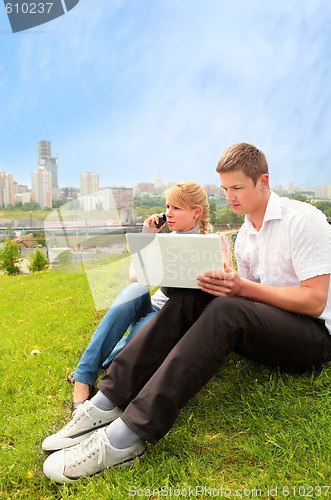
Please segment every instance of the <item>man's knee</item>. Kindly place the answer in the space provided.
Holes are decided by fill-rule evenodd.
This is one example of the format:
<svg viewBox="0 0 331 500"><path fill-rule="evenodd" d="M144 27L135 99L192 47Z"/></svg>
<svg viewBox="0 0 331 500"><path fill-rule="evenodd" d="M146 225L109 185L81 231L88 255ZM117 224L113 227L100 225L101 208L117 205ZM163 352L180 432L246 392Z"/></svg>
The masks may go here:
<svg viewBox="0 0 331 500"><path fill-rule="evenodd" d="M244 325L249 323L251 315L251 308L254 306L252 302L239 297L216 297L205 309L203 313L205 323L210 325L210 327L216 328L225 335L227 332L231 337Z"/></svg>
<svg viewBox="0 0 331 500"><path fill-rule="evenodd" d="M206 309L211 314L215 314L219 315L221 313L230 313L232 314L243 309L245 306L246 300L241 298L235 297L215 297L209 304Z"/></svg>

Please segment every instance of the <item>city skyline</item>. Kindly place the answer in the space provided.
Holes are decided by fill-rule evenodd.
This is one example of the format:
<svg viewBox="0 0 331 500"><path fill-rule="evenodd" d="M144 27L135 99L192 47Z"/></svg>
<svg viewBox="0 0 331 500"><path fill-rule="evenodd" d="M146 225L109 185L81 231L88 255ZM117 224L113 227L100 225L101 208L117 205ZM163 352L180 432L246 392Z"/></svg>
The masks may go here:
<svg viewBox="0 0 331 500"><path fill-rule="evenodd" d="M59 161L59 186L78 186L80 173L91 170L98 173L103 186L135 185L140 181L154 180L155 172L160 171L164 179L194 180L202 184L217 184L216 164L223 151L235 142L252 142L266 154L269 164L271 185L316 187L330 182L331 132L331 69L329 62L331 43L329 32L331 4L321 0L294 0L287 4L251 0L248 5L241 0L181 0L163 0L158 2L119 0L80 3L67 14L43 26L12 34L4 6L0 12L0 40L2 51L0 67L1 111L0 170L11 172L19 183L29 185L31 173L38 167L37 144L40 139L51 141L53 154Z"/></svg>
<svg viewBox="0 0 331 500"><path fill-rule="evenodd" d="M125 187L134 188L141 184L152 184L157 188L164 187L172 184L175 182L168 179L164 180L159 170L156 170L154 174L154 179L140 179L133 185L115 185L111 186L99 185L99 179L100 175L98 172L91 170L87 170L83 172L78 172L78 182L74 185L55 185L60 189L72 188L73 189L81 190L82 180L88 173L98 177L98 189L102 189L108 187ZM290 181L288 185L271 185L271 189L280 188L284 188L284 190L291 190L294 188L298 188L298 190L313 190L331 183L327 182L321 185L317 185L303 186L292 181ZM40 167L47 168L42 162L35 170L30 172L30 183L24 184L18 180L13 172L7 172L0 170L1 171L12 176L15 184L19 186L26 186L29 191L33 190L32 186L33 182L33 176ZM38 152L40 143L47 142L51 146L51 141L40 140L42 141L38 141ZM205 183L202 185L213 185L219 187L219 183L215 182L216 183ZM56 179L58 176L58 170L56 170Z"/></svg>
<svg viewBox="0 0 331 500"><path fill-rule="evenodd" d="M116 189L121 186L101 186L99 184L99 173L90 170L79 174L80 178L80 187L70 186L64 186L60 187L58 184L58 164L57 157L52 156L52 150L51 141L41 139L38 143L38 166L37 170L31 172L31 190L26 184L25 186L15 181L12 173L7 173L0 170L0 173L10 177L16 186L17 193L21 193L21 187L25 193L27 189L32 195L33 201L38 201L38 198L43 199L42 206L51 206L52 198L57 199L60 195L60 189L64 190L70 189L79 191L79 196L83 196L106 189L112 188ZM125 189L135 189L137 193L156 194L161 194L163 190L175 184L174 180L164 182L161 173L157 169L153 182L146 180L142 180L133 186L122 186ZM327 199L331 199L331 182L320 186L311 186L309 187L295 186L292 182L287 186L278 185L270 188L282 193L301 192L311 192L315 191L315 197L319 197ZM204 186L208 195L217 193L222 191L219 184L205 184ZM40 186L45 186L50 184L46 191ZM9 192L1 198L11 197Z"/></svg>
<svg viewBox="0 0 331 500"><path fill-rule="evenodd" d="M84 210L93 210L97 207L104 206L110 206L116 202L123 208L127 205L129 199L132 206L134 194L161 195L166 189L175 184L175 182L164 182L160 172L156 172L154 182L140 182L133 186L100 186L98 173L91 171L80 173L80 189L72 187L61 187L57 186L58 170L57 159L51 156L51 142L42 140L38 144L39 168L31 173L32 181L31 191L26 185L17 184L12 174L0 170L0 207L10 207L17 204L37 203L41 209L50 208L60 200L74 200L78 197L84 205ZM308 188L296 186L292 184L287 187L279 186L270 186L278 195L305 194L311 199L331 201L331 182L321 186ZM207 184L203 186L208 196L222 197L223 191L220 185ZM120 218L126 221L132 220L132 212L123 212ZM56 182L53 182L53 174Z"/></svg>
<svg viewBox="0 0 331 500"><path fill-rule="evenodd" d="M112 186L100 185L98 189L101 189L111 187L121 187L134 188L141 184L152 184L156 187L162 187L162 184L158 185L159 179L162 179L164 187L175 182L168 179L164 180L157 169L154 174L154 179L142 179L138 180L135 184L131 185L114 185ZM288 185L271 185L271 189L279 188L283 188L286 190L294 188L297 188L301 190L313 190L315 189L331 183L327 182L323 184L316 186L318 185L303 186L292 181L290 181ZM83 172L78 172L78 181L76 185L59 185L59 189L63 189L70 188L80 190L81 188L82 176L90 173L95 175L99 177L99 173L95 171L91 170L87 170ZM30 192L32 189L32 181L26 184L19 182L13 172L8 172L2 171L13 176L14 183L19 186L26 186ZM219 187L219 183L215 182L213 183L205 183L201 185L205 185L213 185ZM35 171L30 171L30 179L32 179L35 172L40 167L36 167Z"/></svg>

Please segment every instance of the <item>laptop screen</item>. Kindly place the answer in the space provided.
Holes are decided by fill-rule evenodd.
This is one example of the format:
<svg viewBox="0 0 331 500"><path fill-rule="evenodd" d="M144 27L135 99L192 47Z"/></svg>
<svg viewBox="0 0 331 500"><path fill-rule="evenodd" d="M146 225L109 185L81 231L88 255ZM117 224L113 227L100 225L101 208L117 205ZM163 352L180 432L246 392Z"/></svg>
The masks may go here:
<svg viewBox="0 0 331 500"><path fill-rule="evenodd" d="M146 285L188 288L198 288L196 276L207 271L216 271L223 270L223 261L221 247L220 235L212 234L204 235L198 234L130 233L126 235L136 275L139 282Z"/></svg>

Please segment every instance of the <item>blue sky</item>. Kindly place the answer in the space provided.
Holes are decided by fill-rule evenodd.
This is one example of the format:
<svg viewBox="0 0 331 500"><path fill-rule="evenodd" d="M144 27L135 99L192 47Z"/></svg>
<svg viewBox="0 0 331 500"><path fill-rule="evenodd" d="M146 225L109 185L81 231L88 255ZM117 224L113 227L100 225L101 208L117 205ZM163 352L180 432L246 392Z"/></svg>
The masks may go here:
<svg viewBox="0 0 331 500"><path fill-rule="evenodd" d="M130 186L143 181L153 182L158 169L166 181L194 180L201 183L219 183L215 169L218 158L227 147L237 142L251 142L263 150L269 161L271 185L293 183L300 186L316 186L331 182L330 166L331 150L331 2L327 0L292 0L286 2L259 0L80 0L77 6L63 16L42 26L13 34L4 7L0 4L0 168L13 174L16 182L31 185L31 171L37 169L37 141L44 139L52 141L52 153L59 156L59 186L79 186L79 173L88 170L99 172L101 186Z"/></svg>

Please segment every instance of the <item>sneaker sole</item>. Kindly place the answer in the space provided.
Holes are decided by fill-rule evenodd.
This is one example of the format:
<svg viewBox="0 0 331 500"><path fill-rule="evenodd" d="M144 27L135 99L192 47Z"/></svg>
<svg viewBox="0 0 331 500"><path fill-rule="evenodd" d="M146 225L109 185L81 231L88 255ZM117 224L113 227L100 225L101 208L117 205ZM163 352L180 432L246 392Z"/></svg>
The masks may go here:
<svg viewBox="0 0 331 500"><path fill-rule="evenodd" d="M49 471L45 462L43 470L47 478L52 481L58 483L67 483L71 484L76 482L80 480L89 479L90 477L97 476L107 473L107 471L114 468L118 469L126 467L130 467L134 465L134 463L137 459L141 460L145 453L145 449L138 454L125 460L119 463L105 468L93 474L80 477L76 477L66 476L60 473L54 473L55 470Z"/></svg>

